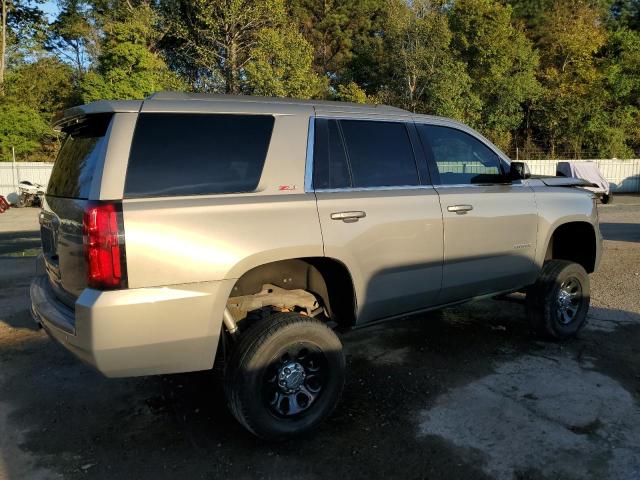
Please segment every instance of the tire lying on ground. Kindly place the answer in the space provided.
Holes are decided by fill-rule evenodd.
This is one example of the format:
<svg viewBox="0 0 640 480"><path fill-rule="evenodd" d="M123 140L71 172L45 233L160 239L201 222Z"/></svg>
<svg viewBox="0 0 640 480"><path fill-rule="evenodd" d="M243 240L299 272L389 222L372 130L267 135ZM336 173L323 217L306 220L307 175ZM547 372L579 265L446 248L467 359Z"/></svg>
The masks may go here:
<svg viewBox="0 0 640 480"><path fill-rule="evenodd" d="M270 440L283 440L310 431L333 411L343 390L345 363L341 342L333 331L323 321L293 313L278 313L251 326L240 339L231 356L225 372L225 393L230 410L239 422L258 437Z"/></svg>
<svg viewBox="0 0 640 480"><path fill-rule="evenodd" d="M585 324L590 301L590 285L588 275L583 267L579 264L563 260L552 260L545 263L541 274L535 284L528 289L526 301L528 320L539 334L552 339L561 340L575 337Z"/></svg>

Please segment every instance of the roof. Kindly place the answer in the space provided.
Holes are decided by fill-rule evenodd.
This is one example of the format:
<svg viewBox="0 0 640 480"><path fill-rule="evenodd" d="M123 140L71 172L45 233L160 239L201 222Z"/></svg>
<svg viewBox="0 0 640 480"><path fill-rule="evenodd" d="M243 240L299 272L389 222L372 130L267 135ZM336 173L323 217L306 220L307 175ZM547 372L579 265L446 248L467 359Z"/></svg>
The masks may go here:
<svg viewBox="0 0 640 480"><path fill-rule="evenodd" d="M169 91L155 93L145 101L177 101L182 100L189 101L194 100L198 101L225 102L242 102L266 104L278 104L305 105L323 109L345 109L372 110L381 112L409 114L407 111L399 108L385 105L365 104L335 101L317 100L307 100L291 98L275 97L267 97L247 95L214 94L202 93L193 93Z"/></svg>
<svg viewBox="0 0 640 480"><path fill-rule="evenodd" d="M61 129L82 117L93 114L124 112L138 112L143 104L143 100L122 100L118 101L106 100L102 100L74 107L65 110L61 115L54 118L54 126Z"/></svg>
<svg viewBox="0 0 640 480"><path fill-rule="evenodd" d="M382 115L386 114L393 115L412 115L408 111L398 108L384 105L362 104L346 102L314 100L307 100L287 98L238 95L191 93L167 91L154 94L144 100L103 100L67 109L54 123L57 127L61 128L79 118L88 115L100 113L133 112L139 112L145 105L149 106L153 105L160 106L163 102L174 105L183 102L210 102L251 104L260 105L262 109L267 108L271 105L276 106L300 106L313 107L316 111L333 112L342 112L346 111L368 113Z"/></svg>

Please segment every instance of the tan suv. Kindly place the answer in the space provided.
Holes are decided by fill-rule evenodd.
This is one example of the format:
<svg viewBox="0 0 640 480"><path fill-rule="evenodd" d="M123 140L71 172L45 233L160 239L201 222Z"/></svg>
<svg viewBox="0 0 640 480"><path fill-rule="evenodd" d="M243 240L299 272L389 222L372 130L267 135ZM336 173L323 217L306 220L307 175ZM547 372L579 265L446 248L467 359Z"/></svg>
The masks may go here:
<svg viewBox="0 0 640 480"><path fill-rule="evenodd" d="M343 329L507 292L527 291L529 318L539 332L560 339L575 335L584 323L589 304L589 274L597 267L602 243L592 194L572 187L572 179L530 178L523 163L512 162L489 141L471 129L453 120L417 115L392 107L262 98L162 93L143 101L101 101L69 110L57 125L67 134L53 171L40 217L43 253L31 290L33 316L51 335L80 358L110 377L161 374L219 368L224 372L225 390L231 411L253 434L278 440L313 428L336 407L343 385L345 362L335 328Z"/></svg>

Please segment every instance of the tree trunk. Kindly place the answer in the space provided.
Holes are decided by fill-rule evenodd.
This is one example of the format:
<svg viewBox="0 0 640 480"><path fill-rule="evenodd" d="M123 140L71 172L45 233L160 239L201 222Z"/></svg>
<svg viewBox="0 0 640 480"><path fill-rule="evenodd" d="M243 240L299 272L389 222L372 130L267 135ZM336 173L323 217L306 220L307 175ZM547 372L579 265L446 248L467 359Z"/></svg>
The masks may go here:
<svg viewBox="0 0 640 480"><path fill-rule="evenodd" d="M227 64L225 69L226 71L226 87L227 93L234 94L238 94L239 92L238 78L237 65L238 62L237 57L237 48L235 40L231 40L228 47L228 51Z"/></svg>
<svg viewBox="0 0 640 480"><path fill-rule="evenodd" d="M4 79L6 56L6 39L7 17L7 0L0 0L2 3L2 14L1 29L0 64L0 96L4 95Z"/></svg>

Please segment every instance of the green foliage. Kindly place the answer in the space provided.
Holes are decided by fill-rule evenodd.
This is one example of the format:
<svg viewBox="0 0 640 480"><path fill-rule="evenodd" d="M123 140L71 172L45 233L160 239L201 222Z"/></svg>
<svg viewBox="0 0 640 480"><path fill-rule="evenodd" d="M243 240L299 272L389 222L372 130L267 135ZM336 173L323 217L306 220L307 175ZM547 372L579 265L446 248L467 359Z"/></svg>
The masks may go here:
<svg viewBox="0 0 640 480"><path fill-rule="evenodd" d="M37 110L28 106L11 103L3 100L0 104L0 161L12 161L12 147L15 148L16 159L23 159L26 155L33 154L41 149L41 141L51 135L51 130L49 126L43 119Z"/></svg>
<svg viewBox="0 0 640 480"><path fill-rule="evenodd" d="M580 156L585 137L584 125L603 108L601 91L603 79L596 62L596 55L606 42L606 33L601 25L597 11L581 0L571 4L558 0L549 15L542 21L538 30L542 69L539 75L545 90L534 110L542 132L547 136L552 156L558 146Z"/></svg>
<svg viewBox="0 0 640 480"><path fill-rule="evenodd" d="M349 102L365 104L366 103L370 103L367 95L365 91L361 88L354 82L351 82L345 85L339 85L337 90L337 94L336 96L339 101Z"/></svg>
<svg viewBox="0 0 640 480"><path fill-rule="evenodd" d="M630 157L640 150L640 33L626 28L622 28L612 34L609 39L605 49L606 54L602 70L604 77L601 91L597 105L601 106L587 124L587 134L586 143L590 150L601 152L605 157Z"/></svg>
<svg viewBox="0 0 640 480"><path fill-rule="evenodd" d="M279 30L267 28L260 31L256 37L256 45L250 52L250 60L245 67L246 81L250 92L257 95L300 98L304 99L321 96L326 88L326 80L315 73L312 68L313 52L311 45L299 33L289 30Z"/></svg>
<svg viewBox="0 0 640 480"><path fill-rule="evenodd" d="M95 23L94 13L82 0L60 0L59 5L61 10L54 22L50 26L50 33L47 43L47 48L55 52L63 59L75 67L77 76L81 77L85 72L89 62L97 58L99 49L99 32Z"/></svg>
<svg viewBox="0 0 640 480"><path fill-rule="evenodd" d="M383 0L294 0L289 3L290 16L296 21L305 37L314 47L314 63L317 73L321 75L328 75L334 83L338 82L343 76L352 73L347 71L348 66L354 59L357 52L369 49L372 44L379 44L376 33L382 31L382 27L387 10L387 2Z"/></svg>
<svg viewBox="0 0 640 480"><path fill-rule="evenodd" d="M519 148L522 156L640 156L640 0L280 0L58 0L59 15L49 24L37 0L4 0L9 6L5 78L0 91L0 155L6 160L8 146L14 144L21 159L53 158L58 140L49 123L55 112L74 104L96 100L144 98L157 90L172 89L312 98L327 98L360 103L387 103L418 112L452 117L471 124L508 152Z"/></svg>
<svg viewBox="0 0 640 480"><path fill-rule="evenodd" d="M70 98L70 93L73 88L73 72L71 67L54 57L43 57L32 63L23 64L8 72L5 85L5 95L15 102L40 112L47 121L52 115L78 101L78 98Z"/></svg>
<svg viewBox="0 0 640 480"><path fill-rule="evenodd" d="M387 28L388 41L387 48L387 68L390 76L389 91L382 96L412 111L429 113L456 118L473 124L476 122L481 105L479 97L472 91L472 84L464 63L456 58L450 46L452 39L447 17L428 0L414 1L410 7L402 0L396 0L391 8Z"/></svg>
<svg viewBox="0 0 640 480"><path fill-rule="evenodd" d="M467 66L472 82L472 90L479 98L482 103L481 118L480 123L483 127L485 134L501 147L507 149L510 145L512 132L522 123L524 116L523 106L537 97L540 89L536 76L538 58L531 43L526 37L522 29L513 24L510 6L505 7L491 0L461 0L455 3L450 15L450 25L453 32L453 46Z"/></svg>
<svg viewBox="0 0 640 480"><path fill-rule="evenodd" d="M6 6L7 13L6 50L5 69L19 65L35 55L39 55L42 51L47 26L45 16L37 3L31 0L1 0ZM2 24L2 13L0 9L0 29ZM0 71L3 66L2 58L0 58ZM2 38L0 34L0 51L2 47Z"/></svg>
<svg viewBox="0 0 640 480"><path fill-rule="evenodd" d="M190 71L195 74L191 82L194 87L202 86L204 90L221 90L227 93L240 93L243 89L243 69L249 61L259 33L266 28L284 27L286 15L283 0L175 0L167 5L166 10L172 29L171 33L173 41L168 45L169 55L173 58L187 56L191 65Z"/></svg>
<svg viewBox="0 0 640 480"><path fill-rule="evenodd" d="M161 56L151 49L160 36L157 29L158 15L148 5L144 4L132 10L126 21L110 21L105 26L106 38L103 43L96 70L87 73L81 81L81 93L84 103L102 99L136 99L143 98L159 90L180 88L183 84L174 73L170 71Z"/></svg>

